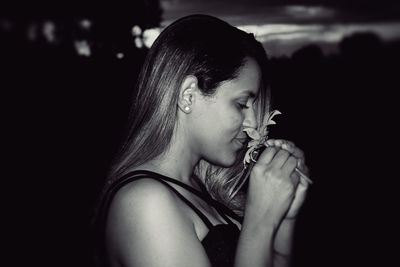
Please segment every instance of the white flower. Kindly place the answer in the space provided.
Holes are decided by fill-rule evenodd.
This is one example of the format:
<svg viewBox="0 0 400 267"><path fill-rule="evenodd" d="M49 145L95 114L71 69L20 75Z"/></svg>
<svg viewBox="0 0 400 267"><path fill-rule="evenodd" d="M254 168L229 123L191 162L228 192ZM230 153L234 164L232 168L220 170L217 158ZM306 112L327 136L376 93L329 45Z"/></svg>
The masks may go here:
<svg viewBox="0 0 400 267"><path fill-rule="evenodd" d="M245 155L244 160L244 167L247 168L247 166L250 162L251 159L255 163L255 160L253 157L253 152L257 150L260 147L264 146L264 143L267 141L268 137L268 126L276 124L276 122L272 120L274 116L281 114L283 113L279 112L281 111L275 110L268 113L264 116L262 125L260 126L258 130L254 128L247 128L243 129L252 140L248 143L248 149Z"/></svg>

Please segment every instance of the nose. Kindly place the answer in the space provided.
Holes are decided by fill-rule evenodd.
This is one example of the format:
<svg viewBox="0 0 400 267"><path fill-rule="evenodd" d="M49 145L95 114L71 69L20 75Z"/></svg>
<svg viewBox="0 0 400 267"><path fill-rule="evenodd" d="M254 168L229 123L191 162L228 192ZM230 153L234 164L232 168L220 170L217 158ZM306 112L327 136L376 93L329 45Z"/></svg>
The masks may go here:
<svg viewBox="0 0 400 267"><path fill-rule="evenodd" d="M257 123L255 111L253 107L245 110L245 117L243 123L243 128L257 128Z"/></svg>

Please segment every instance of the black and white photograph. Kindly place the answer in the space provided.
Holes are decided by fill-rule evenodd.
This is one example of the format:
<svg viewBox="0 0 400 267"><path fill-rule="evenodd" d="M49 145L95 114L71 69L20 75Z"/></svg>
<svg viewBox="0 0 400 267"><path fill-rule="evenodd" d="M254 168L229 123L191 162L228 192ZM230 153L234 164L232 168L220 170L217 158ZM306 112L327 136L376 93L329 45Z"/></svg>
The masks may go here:
<svg viewBox="0 0 400 267"><path fill-rule="evenodd" d="M2 180L3 214L2 218L4 266L166 267L281 267L396 266L397 256L398 136L397 132L400 80L400 1L387 0L167 0L83 1L5 1L0 4L0 42L3 173Z"/></svg>

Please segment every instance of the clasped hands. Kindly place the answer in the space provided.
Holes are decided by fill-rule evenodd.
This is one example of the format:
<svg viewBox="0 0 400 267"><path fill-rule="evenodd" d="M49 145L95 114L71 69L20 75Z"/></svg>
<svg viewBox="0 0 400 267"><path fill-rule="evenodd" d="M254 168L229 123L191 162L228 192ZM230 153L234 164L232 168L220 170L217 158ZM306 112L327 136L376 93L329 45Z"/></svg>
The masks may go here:
<svg viewBox="0 0 400 267"><path fill-rule="evenodd" d="M259 207L263 205L265 210L275 221L288 220L294 220L305 200L307 191L310 181L308 177L309 173L307 166L305 164L305 159L303 151L296 147L294 143L286 140L278 139L268 139L265 143L266 148L261 154L252 170L251 176L253 176L249 183L249 191L248 201L252 204Z"/></svg>

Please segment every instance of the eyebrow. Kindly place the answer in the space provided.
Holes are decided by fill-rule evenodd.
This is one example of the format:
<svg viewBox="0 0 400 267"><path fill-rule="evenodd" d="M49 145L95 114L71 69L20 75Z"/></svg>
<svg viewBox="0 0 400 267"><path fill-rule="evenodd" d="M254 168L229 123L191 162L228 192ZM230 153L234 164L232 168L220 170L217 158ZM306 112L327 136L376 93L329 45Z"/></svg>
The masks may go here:
<svg viewBox="0 0 400 267"><path fill-rule="evenodd" d="M254 92L250 90L245 90L247 91L244 91L240 94L243 95L247 95L251 97L252 98L257 98L258 94L254 94Z"/></svg>

